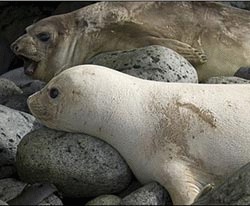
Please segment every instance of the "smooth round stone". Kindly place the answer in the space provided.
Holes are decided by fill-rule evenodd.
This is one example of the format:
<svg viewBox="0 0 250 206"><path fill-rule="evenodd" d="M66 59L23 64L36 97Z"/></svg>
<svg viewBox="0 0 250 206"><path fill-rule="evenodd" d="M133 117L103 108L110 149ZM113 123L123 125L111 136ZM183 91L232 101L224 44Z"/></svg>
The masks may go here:
<svg viewBox="0 0 250 206"><path fill-rule="evenodd" d="M9 205L4 201L0 200L0 205Z"/></svg>
<svg viewBox="0 0 250 206"><path fill-rule="evenodd" d="M85 205L119 205L121 201L121 198L117 196L113 195L102 195L86 203Z"/></svg>
<svg viewBox="0 0 250 206"><path fill-rule="evenodd" d="M250 82L250 80L247 80L242 78L236 77L231 77L222 76L218 77L212 77L208 79L205 83L210 84L249 84Z"/></svg>
<svg viewBox="0 0 250 206"><path fill-rule="evenodd" d="M26 113L11 109L2 105L0 105L0 167L3 166L9 166L13 165L15 161L17 145L18 145L20 141L23 137L25 135L34 129L38 128L40 124L38 124L33 116Z"/></svg>
<svg viewBox="0 0 250 206"><path fill-rule="evenodd" d="M99 139L82 134L76 134L56 131L45 128L40 129L30 133L24 137L18 146L17 159L16 165L19 176L23 181L31 183L38 182L48 182L54 184L61 193L66 197L93 197L103 194L107 194L119 192L127 187L131 180L132 173L123 159L116 150L115 150L109 145Z"/></svg>
<svg viewBox="0 0 250 206"><path fill-rule="evenodd" d="M196 71L194 67L183 57L174 51L168 48L161 46L154 45L136 49L124 51L118 51L102 53L93 57L87 61L87 63L99 65L108 67L125 73L130 75L144 79L151 80L169 82L179 82L194 83L198 83L198 76Z"/></svg>
<svg viewBox="0 0 250 206"><path fill-rule="evenodd" d="M152 182L138 189L127 196L123 198L120 204L123 205L169 205L171 202L170 198L166 190L159 184L155 182Z"/></svg>

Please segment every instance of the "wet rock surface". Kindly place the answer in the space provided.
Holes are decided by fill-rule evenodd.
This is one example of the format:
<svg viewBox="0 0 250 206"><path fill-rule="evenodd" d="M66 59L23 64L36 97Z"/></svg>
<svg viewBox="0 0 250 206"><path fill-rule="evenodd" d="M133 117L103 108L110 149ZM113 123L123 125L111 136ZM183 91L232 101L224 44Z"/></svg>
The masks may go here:
<svg viewBox="0 0 250 206"><path fill-rule="evenodd" d="M107 144L100 140L83 134L74 134L54 131L46 128L42 128L26 135L18 146L17 160L16 164L18 169L18 173L22 180L29 183L40 182L48 182L53 183L64 196L71 197L92 197L104 194L119 192L128 186L131 180L131 172L126 164L117 151Z"/></svg>
<svg viewBox="0 0 250 206"><path fill-rule="evenodd" d="M197 73L194 67L183 57L174 51L165 47L159 46L149 46L146 47L124 51L119 51L103 53L96 56L88 60L87 63L99 65L108 67L139 78L150 80L169 82L175 82L198 83L198 78Z"/></svg>

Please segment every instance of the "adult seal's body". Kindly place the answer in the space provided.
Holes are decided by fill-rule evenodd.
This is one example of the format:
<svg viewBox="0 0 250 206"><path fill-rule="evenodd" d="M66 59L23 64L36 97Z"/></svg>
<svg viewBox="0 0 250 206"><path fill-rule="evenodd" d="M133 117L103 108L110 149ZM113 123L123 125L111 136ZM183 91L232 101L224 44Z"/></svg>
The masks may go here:
<svg viewBox="0 0 250 206"><path fill-rule="evenodd" d="M119 50L124 50L152 45L161 45L173 49L189 60L197 69L200 81L203 81L212 76L232 76L239 67L250 65L250 12L211 2L101 2L83 8L67 14L49 17L38 22L28 27L26 34L22 36L12 44L13 51L18 55L23 57L25 61L26 73L38 79L48 81L56 74L70 67L84 63L88 59L101 52Z"/></svg>
<svg viewBox="0 0 250 206"><path fill-rule="evenodd" d="M124 74L114 70L99 66L88 65L74 67L64 71L55 77L39 92L29 97L28 104L32 114L48 127L64 131L85 133L102 139L116 148L125 159L136 176L143 184L155 180L167 188L175 204L190 204L204 186L225 177L250 161L250 129L249 125L250 119L250 85L220 85L173 83L167 83L144 80Z"/></svg>

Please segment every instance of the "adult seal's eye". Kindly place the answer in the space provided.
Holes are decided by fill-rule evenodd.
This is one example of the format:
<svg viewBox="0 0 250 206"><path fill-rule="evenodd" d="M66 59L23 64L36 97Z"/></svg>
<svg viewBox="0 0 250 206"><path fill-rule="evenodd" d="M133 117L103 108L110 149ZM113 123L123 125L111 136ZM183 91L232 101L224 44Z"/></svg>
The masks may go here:
<svg viewBox="0 0 250 206"><path fill-rule="evenodd" d="M47 42L50 38L50 34L46 32L43 32L36 35L36 36L39 40L43 42Z"/></svg>
<svg viewBox="0 0 250 206"><path fill-rule="evenodd" d="M50 88L49 95L50 97L54 99L59 95L59 93L58 89L54 88L52 88L51 90Z"/></svg>

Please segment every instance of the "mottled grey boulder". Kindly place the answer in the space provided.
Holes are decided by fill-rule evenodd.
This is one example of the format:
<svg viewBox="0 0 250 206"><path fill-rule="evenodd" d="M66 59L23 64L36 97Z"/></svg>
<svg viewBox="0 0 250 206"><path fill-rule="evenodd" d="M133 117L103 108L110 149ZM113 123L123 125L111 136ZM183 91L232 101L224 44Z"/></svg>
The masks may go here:
<svg viewBox="0 0 250 206"><path fill-rule="evenodd" d="M130 75L144 79L159 81L170 82L179 82L194 83L198 83L198 78L197 73L194 67L183 57L174 51L168 48L161 46L155 45L136 49L124 51L118 51L103 53L95 56L87 61L87 63L99 65L108 67L125 73Z"/></svg>
<svg viewBox="0 0 250 206"><path fill-rule="evenodd" d="M16 85L15 83L10 80L3 78L0 77L0 104L2 104L4 98L15 95L19 95L23 93L21 89L17 86Z"/></svg>
<svg viewBox="0 0 250 206"><path fill-rule="evenodd" d="M221 184L217 185L214 189L203 195L193 204L196 205L249 205L250 203L250 163L248 163L233 174L229 177Z"/></svg>
<svg viewBox="0 0 250 206"><path fill-rule="evenodd" d="M121 201L121 198L117 196L113 195L102 195L86 203L85 205L119 205Z"/></svg>
<svg viewBox="0 0 250 206"><path fill-rule="evenodd" d="M208 79L205 83L210 84L249 84L250 82L250 80L247 80L242 78L236 77L231 77L222 76L218 77L212 77Z"/></svg>
<svg viewBox="0 0 250 206"><path fill-rule="evenodd" d="M92 197L104 194L119 192L128 186L131 180L131 172L119 153L106 143L96 138L81 134L75 134L63 132L42 128L26 135L18 145L17 160L16 164L19 176L23 181L31 183L38 182L48 182L53 183L62 194L67 197Z"/></svg>
<svg viewBox="0 0 250 206"><path fill-rule="evenodd" d="M17 111L9 108L2 105L0 105L0 167L13 165L15 161L16 152L17 146L24 135L25 135L29 132L39 127L39 125L36 121L34 117L30 115L23 112Z"/></svg>
<svg viewBox="0 0 250 206"><path fill-rule="evenodd" d="M34 196L34 194L31 193L36 192L35 190L35 187L33 187L33 191L32 190L29 191L30 194L28 195L25 195L25 198L23 194L25 190L27 191L27 186L30 187L27 183L22 182L15 179L13 178L0 179L0 196L2 201L9 203L11 205L24 205L20 203L27 203L25 205L35 205L31 203L34 202L34 199L37 194ZM52 194L49 195L49 196L41 199L41 201L39 201L39 205L63 205L62 202L56 195ZM16 199L16 198L21 196L22 198L19 198L19 201L13 202L13 199ZM30 195L30 199L29 199L29 195ZM21 202L20 200L22 200ZM31 186L32 187L32 185ZM26 193L27 194L27 192Z"/></svg>
<svg viewBox="0 0 250 206"><path fill-rule="evenodd" d="M162 186L155 182L153 182L151 183L146 185L133 192L129 195L123 198L120 204L123 205L168 205L170 202L170 198L167 192Z"/></svg>
<svg viewBox="0 0 250 206"><path fill-rule="evenodd" d="M21 93L14 93L11 95L6 96L1 98L1 80L0 83L0 104L4 105L13 109L19 110L28 113L30 113L27 103L27 98L32 94L40 90L44 87L46 83L38 80L34 80L24 74L23 69L24 68L17 68L19 69L12 70L6 73L1 76L0 77L6 81L13 82L11 83L17 85L16 87L21 89ZM7 89L10 90L9 93L18 89L15 88L9 82L9 86L13 90Z"/></svg>

